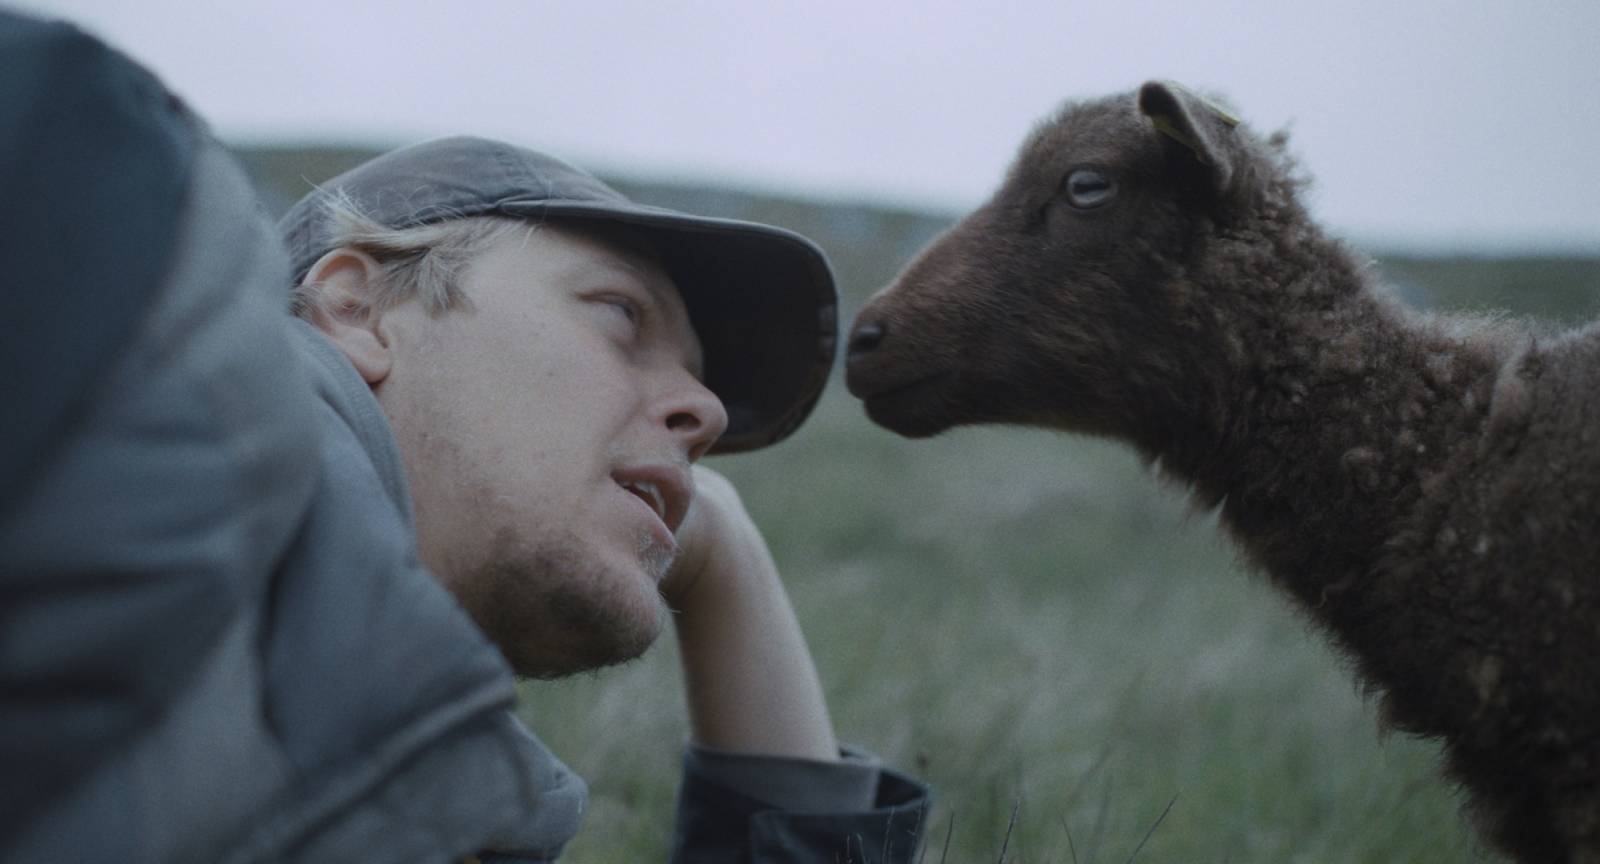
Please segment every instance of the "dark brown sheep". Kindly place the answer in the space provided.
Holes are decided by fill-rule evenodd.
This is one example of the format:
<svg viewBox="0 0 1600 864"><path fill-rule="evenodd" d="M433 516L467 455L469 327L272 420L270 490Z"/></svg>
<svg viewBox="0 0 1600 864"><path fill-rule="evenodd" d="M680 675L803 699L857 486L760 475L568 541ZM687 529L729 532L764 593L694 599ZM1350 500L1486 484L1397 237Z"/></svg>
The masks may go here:
<svg viewBox="0 0 1600 864"><path fill-rule="evenodd" d="M909 437L930 436L954 425L993 422L1039 425L1123 439L1212 507L1247 554L1331 633L1381 699L1385 721L1407 732L1443 739L1449 774L1462 784L1491 842L1525 862L1600 862L1600 326L1549 336L1522 324L1427 315L1402 307L1375 285L1369 264L1320 230L1297 201L1300 182L1278 136L1263 140L1206 100L1170 83L1151 82L1136 92L1068 106L1031 136L996 195L932 245L861 312L850 338L847 381L875 422Z"/></svg>

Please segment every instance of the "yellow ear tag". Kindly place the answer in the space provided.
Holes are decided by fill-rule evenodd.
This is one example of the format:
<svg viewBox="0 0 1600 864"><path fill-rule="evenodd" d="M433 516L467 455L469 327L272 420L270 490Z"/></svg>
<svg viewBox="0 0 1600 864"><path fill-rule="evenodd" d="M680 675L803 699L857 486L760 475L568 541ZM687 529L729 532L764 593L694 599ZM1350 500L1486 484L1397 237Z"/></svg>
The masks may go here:
<svg viewBox="0 0 1600 864"><path fill-rule="evenodd" d="M1213 113L1225 124L1231 128L1238 126L1241 121L1225 109L1195 91L1176 81L1164 80L1166 86L1181 92Z"/></svg>
<svg viewBox="0 0 1600 864"><path fill-rule="evenodd" d="M1208 100L1203 97L1199 97L1201 102L1210 110L1226 125L1230 128L1237 127L1241 121L1223 108Z"/></svg>

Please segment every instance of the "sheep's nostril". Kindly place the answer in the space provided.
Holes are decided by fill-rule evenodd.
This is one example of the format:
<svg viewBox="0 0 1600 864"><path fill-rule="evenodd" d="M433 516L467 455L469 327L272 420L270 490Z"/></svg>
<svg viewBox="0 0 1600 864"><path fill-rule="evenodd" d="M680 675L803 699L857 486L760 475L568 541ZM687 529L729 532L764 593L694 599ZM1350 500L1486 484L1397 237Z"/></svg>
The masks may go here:
<svg viewBox="0 0 1600 864"><path fill-rule="evenodd" d="M848 352L851 357L872 352L881 344L886 332L884 326L875 322L862 324L856 327L850 338L848 346Z"/></svg>

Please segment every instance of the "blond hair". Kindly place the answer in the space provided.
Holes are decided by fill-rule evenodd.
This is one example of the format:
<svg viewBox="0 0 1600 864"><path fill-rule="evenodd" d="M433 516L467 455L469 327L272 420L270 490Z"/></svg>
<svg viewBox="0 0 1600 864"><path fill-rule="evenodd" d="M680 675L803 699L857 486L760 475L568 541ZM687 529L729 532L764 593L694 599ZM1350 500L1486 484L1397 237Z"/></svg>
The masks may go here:
<svg viewBox="0 0 1600 864"><path fill-rule="evenodd" d="M391 228L374 219L341 191L324 202L327 230L323 245L329 250L347 246L370 255L381 267L380 275L362 301L373 312L382 312L416 297L430 314L438 314L459 306L465 298L458 281L462 271L474 256L513 232L533 230L527 221L501 216L471 216L448 219L405 228ZM291 312L306 319L326 301L320 284L307 280L292 288Z"/></svg>

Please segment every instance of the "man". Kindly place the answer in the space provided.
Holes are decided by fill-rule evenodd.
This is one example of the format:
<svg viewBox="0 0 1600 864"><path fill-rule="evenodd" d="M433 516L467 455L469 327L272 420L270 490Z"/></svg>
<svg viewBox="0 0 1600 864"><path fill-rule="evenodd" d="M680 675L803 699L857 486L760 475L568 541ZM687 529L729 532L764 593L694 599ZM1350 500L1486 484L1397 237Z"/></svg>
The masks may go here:
<svg viewBox="0 0 1600 864"><path fill-rule="evenodd" d="M877 771L861 761L836 765L838 751L808 653L764 542L725 480L690 465L715 448L753 449L787 436L819 396L833 352L833 291L825 262L812 244L781 230L638 206L570 166L528 150L481 139L453 137L393 152L327 182L293 208L282 223L299 281L295 297L308 350L335 374L358 373L392 427L414 503L421 557L523 676L559 675L633 658L655 640L662 623L665 591L682 646L693 735L683 818L697 830L722 836L754 814L701 800L703 786L812 812L868 810L878 795Z"/></svg>
<svg viewBox="0 0 1600 864"><path fill-rule="evenodd" d="M70 28L6 18L0 41L39 72L3 94L10 163L38 174L29 205L48 226L6 252L31 279L7 357L8 388L34 349L63 363L36 373L74 382L70 399L42 386L20 391L16 439L8 434L0 518L0 581L6 617L0 740L8 766L0 860L240 861L552 860L581 820L584 788L512 715L511 674L554 676L633 657L655 639L669 605L682 644L694 743L686 758L673 857L684 861L909 859L927 806L925 789L858 756L841 759L804 643L761 537L726 481L691 465L711 450L763 447L792 432L818 396L833 353L832 285L819 252L787 232L636 206L587 176L532 152L475 139L445 139L385 156L325 185L286 216L287 267L230 160L145 73ZM119 324L93 353L51 347L105 307Z"/></svg>

